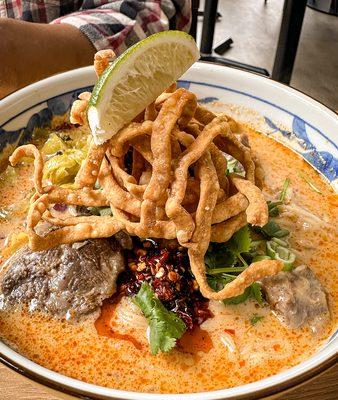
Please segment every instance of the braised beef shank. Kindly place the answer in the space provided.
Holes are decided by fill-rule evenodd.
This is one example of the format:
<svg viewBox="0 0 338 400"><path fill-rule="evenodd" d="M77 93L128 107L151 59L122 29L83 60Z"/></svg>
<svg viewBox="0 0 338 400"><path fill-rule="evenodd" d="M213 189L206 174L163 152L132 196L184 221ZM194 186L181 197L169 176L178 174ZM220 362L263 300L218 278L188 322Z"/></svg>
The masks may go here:
<svg viewBox="0 0 338 400"><path fill-rule="evenodd" d="M118 275L124 267L124 258L120 245L115 241L103 239L96 239L59 246L45 251L33 252L27 246L21 249L12 256L4 266L6 270L1 283L0 303L3 308L22 303L28 304L30 310L42 310L47 311L54 315L70 318L77 318L82 315L87 314L97 309L105 298L109 297L116 291L116 280Z"/></svg>
<svg viewBox="0 0 338 400"><path fill-rule="evenodd" d="M263 288L269 303L282 323L291 328L297 328L307 324L315 332L321 329L329 319L329 311L327 297L323 287L311 269L304 265L302 265L289 272L281 272L274 276L263 279Z"/></svg>

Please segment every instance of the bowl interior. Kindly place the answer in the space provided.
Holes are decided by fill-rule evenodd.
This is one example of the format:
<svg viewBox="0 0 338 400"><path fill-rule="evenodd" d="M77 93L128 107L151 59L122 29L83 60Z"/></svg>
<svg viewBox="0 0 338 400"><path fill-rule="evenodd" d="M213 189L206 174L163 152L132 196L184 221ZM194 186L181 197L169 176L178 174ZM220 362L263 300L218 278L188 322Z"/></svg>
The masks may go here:
<svg viewBox="0 0 338 400"><path fill-rule="evenodd" d="M204 104L212 102L217 108L217 101L234 104L257 129L288 143L336 187L338 174L338 122L336 114L314 100L288 87L257 75L216 65L198 62L180 80L179 85L187 88L198 95L199 101ZM273 376L257 382L229 389L206 393L181 395L149 395L104 388L78 381L48 370L28 360L0 342L0 355L3 361L13 368L44 384L71 393L103 398L138 399L212 399L260 397L293 385L316 373L330 363L337 353L338 345L337 331L314 356L297 366ZM91 66L51 77L21 90L0 101L0 166L14 147L30 140L34 128L48 126L53 117L63 115L68 112L72 103L82 91L90 90L97 79Z"/></svg>

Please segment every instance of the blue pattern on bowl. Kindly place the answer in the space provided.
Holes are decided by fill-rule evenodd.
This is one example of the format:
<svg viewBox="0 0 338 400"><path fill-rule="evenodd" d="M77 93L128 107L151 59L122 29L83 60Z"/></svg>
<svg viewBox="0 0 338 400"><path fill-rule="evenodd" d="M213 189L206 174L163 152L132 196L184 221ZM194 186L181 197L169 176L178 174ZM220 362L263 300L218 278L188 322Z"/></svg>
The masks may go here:
<svg viewBox="0 0 338 400"><path fill-rule="evenodd" d="M63 115L68 111L69 111L73 101L77 99L78 95L84 91L92 91L92 86L86 87L57 96L51 98L47 100L46 105L47 107L33 114L29 119L25 127L15 130L5 130L3 128L9 121L0 127L0 154L7 144L13 144L17 142L18 146L30 141L33 132L35 128L42 128L50 126L51 121L53 116L58 116ZM26 110L18 115L20 115L29 110Z"/></svg>
<svg viewBox="0 0 338 400"><path fill-rule="evenodd" d="M55 115L62 115L66 113L70 108L74 100L76 100L79 94L85 91L91 91L93 87L94 86L89 86L84 88L78 89L72 92L67 93L59 96L54 97L48 100L47 101L48 108L50 109L54 116Z"/></svg>
<svg viewBox="0 0 338 400"><path fill-rule="evenodd" d="M298 142L304 150L300 154L312 165L326 177L331 181L335 180L338 176L338 160L331 154L325 151L317 151L314 145L313 145L308 137L306 130L306 125L305 121L298 117L293 118L292 128L292 132L283 129L277 126L273 121L266 117L264 117L265 121L268 125L274 132L279 131L284 137L290 138L294 134L298 138Z"/></svg>
<svg viewBox="0 0 338 400"><path fill-rule="evenodd" d="M199 99L199 103L201 104L205 104L215 101L220 100L216 97L204 97L206 98Z"/></svg>
<svg viewBox="0 0 338 400"><path fill-rule="evenodd" d="M6 124L0 127L0 152L4 149L7 144L12 144L18 142L19 145L28 142L31 138L34 128L39 127L48 127L53 116L59 116L68 112L73 102L82 91L91 91L92 86L88 86L49 99L44 103L46 107L31 116L28 121L25 127L15 130L6 130L3 128ZM311 126L297 116L293 116L292 132L281 128L269 118L266 115L264 118L266 123L274 132L278 131L284 136L289 138L295 135L298 139L298 141L303 150L299 153L307 160L330 181L337 179L338 175L338 160L330 153L326 151L317 151L316 148L309 138L307 132L307 126ZM210 96L199 99L199 103L206 104L220 99L218 97ZM196 84L196 82L184 81L179 81L179 87L183 87L187 89L192 85ZM241 92L245 96L253 97L252 95ZM200 83L201 85L212 86L212 85ZM221 89L232 91L232 89L226 88ZM276 108L281 109L276 104Z"/></svg>

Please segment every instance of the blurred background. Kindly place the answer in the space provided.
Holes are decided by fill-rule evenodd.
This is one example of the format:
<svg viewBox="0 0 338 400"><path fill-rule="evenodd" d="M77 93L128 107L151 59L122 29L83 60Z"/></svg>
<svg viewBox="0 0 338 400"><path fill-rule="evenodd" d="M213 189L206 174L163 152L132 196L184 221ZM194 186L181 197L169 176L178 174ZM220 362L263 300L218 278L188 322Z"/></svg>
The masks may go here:
<svg viewBox="0 0 338 400"><path fill-rule="evenodd" d="M16 90L53 74L91 64L96 51L109 48L119 55L128 47L146 36L168 28L188 31L196 37L204 60L230 65L257 72L294 87L317 99L333 109L338 110L338 0L122 0L105 0L29 1L5 0L0 2L0 60L6 60L0 63L0 99ZM190 28L191 13L192 23Z"/></svg>
<svg viewBox="0 0 338 400"><path fill-rule="evenodd" d="M265 69L272 74L281 26L283 13L284 1L280 0L218 0L217 12L221 15L216 19L213 45L213 49L229 38L233 39L233 44L222 56L229 60L233 60ZM302 25L299 20L302 16L299 9L293 10L296 15L296 22L301 28L298 49L291 78L290 85L317 99L333 109L338 110L338 17L318 11L307 6ZM325 10L338 11L338 2L329 0L317 1L308 1L315 6L324 6ZM203 20L203 16L199 16L197 26L197 41L200 45ZM212 0L200 0L199 11L203 11L206 3L216 3ZM292 29L294 21L291 21L290 33L293 48L296 35ZM293 1L287 1L289 8L295 3L301 3L305 0L297 0ZM213 51L212 55L220 56ZM289 17L292 10L288 9Z"/></svg>

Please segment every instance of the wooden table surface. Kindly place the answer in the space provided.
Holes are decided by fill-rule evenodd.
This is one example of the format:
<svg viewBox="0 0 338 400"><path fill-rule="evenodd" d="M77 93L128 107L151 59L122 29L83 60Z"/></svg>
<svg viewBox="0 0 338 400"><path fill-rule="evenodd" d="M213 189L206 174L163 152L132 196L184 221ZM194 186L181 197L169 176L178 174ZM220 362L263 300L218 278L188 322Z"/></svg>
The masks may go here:
<svg viewBox="0 0 338 400"><path fill-rule="evenodd" d="M293 390L276 398L279 400L297 400L301 399L314 400L338 400L338 365L337 365L328 371L304 385ZM59 400L59 398L47 393L46 392L2 365L0 365L0 400Z"/></svg>

